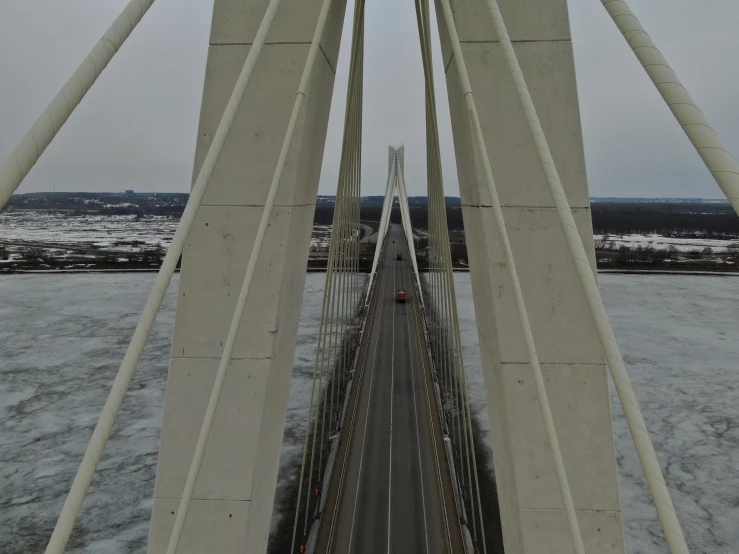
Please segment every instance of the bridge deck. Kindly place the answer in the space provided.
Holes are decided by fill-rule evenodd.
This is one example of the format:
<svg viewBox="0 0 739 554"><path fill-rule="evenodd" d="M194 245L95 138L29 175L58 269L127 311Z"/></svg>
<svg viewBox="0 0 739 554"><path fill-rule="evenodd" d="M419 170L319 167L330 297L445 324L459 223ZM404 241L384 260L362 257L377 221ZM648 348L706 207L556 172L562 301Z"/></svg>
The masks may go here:
<svg viewBox="0 0 739 554"><path fill-rule="evenodd" d="M374 554L382 552L413 553L463 553L461 534L426 353L426 346L408 260L408 251L401 228L393 225L389 231L389 242L378 273L378 285L364 346L367 350L359 387L349 408L325 511L325 515L315 552ZM406 304L395 303L396 290L402 288L408 292ZM403 260L396 260L396 252L402 252Z"/></svg>

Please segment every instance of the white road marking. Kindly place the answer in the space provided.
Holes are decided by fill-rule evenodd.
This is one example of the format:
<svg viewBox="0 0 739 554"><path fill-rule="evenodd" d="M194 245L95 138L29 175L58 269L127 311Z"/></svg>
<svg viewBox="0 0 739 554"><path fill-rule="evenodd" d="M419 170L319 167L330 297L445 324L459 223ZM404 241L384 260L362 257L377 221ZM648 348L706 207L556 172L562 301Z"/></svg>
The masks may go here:
<svg viewBox="0 0 739 554"><path fill-rule="evenodd" d="M414 415L416 424L417 446L419 465L419 479L421 484L422 500L422 507L424 527L424 536L425 550L427 554L429 553L429 545L427 519L425 507L425 496L423 474L423 467L421 453L419 429L416 396L413 359L411 341L411 331L410 320L408 316L408 311L406 308L405 316L406 314L407 331L408 347L412 385L411 389L412 393L414 409ZM405 285L405 271L403 274L403 285Z"/></svg>
<svg viewBox="0 0 739 554"><path fill-rule="evenodd" d="M355 499L352 514L352 521L350 531L348 554L351 552L352 546L353 531L354 527L360 483L361 483L363 460L367 434L367 428L372 398L373 383L375 371L376 356L379 343L380 332L378 330L374 347L372 373L370 381L370 387L368 395L368 404L366 412L364 430L362 441L362 448L360 454L360 462L358 472L357 484L355 494ZM377 322L381 322L382 311L384 305L381 301ZM384 272L382 285L378 292L380 295L384 285L386 276L386 272ZM337 508L339 503L337 500Z"/></svg>
<svg viewBox="0 0 739 554"><path fill-rule="evenodd" d="M428 380L426 371L423 367L423 361L421 362L421 372L423 376L429 421L431 428L431 436L434 453L434 458L438 489L439 491L447 540L448 549L449 553L453 551L451 532L449 526L449 517L447 511L440 465L439 461L439 457L433 420L433 411L428 386ZM422 360L424 355L425 348L422 339L422 330L421 323L418 319L418 314L414 309L413 316L416 326L416 339L419 353Z"/></svg>
<svg viewBox="0 0 739 554"><path fill-rule="evenodd" d="M391 548L391 511L392 489L392 438L394 383L394 363L395 341L395 320L396 306L397 302L395 297L393 297L392 337L391 362L390 400L390 437L388 495L388 531L387 552L390 554ZM397 291L396 274L397 276L397 263L394 262L393 269L393 291ZM395 260L397 260L397 244L395 244Z"/></svg>

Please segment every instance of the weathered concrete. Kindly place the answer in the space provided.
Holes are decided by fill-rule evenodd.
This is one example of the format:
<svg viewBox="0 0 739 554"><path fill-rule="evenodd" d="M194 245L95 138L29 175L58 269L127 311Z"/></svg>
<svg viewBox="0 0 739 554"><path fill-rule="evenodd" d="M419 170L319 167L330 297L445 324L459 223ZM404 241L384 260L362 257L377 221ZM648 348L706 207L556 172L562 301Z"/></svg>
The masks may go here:
<svg viewBox="0 0 739 554"><path fill-rule="evenodd" d="M476 102L547 387L586 551L619 554L624 548L606 369L602 349L580 284L509 73L496 40L484 0L451 0ZM495 466L506 554L572 553L572 545L551 458L501 246L492 217L489 198L471 140L470 124L445 26L440 17L439 25L446 73L474 299L495 457ZM499 0L501 8L550 145L591 262L595 266L589 204L573 58L566 0Z"/></svg>
<svg viewBox="0 0 739 554"><path fill-rule="evenodd" d="M334 0L321 50L291 148L250 295L178 553L264 553L269 531L315 202L346 1ZM215 171L184 253L168 383L149 547L151 554L165 551L228 329L306 59L322 0L283 0ZM195 163L197 173L267 5L263 0L215 0Z"/></svg>

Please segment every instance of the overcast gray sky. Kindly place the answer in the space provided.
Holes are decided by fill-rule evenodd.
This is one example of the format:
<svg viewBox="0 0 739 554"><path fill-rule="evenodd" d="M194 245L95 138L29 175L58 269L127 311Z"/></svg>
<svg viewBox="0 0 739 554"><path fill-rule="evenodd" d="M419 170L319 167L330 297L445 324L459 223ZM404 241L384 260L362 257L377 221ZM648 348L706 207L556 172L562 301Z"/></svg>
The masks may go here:
<svg viewBox="0 0 739 554"><path fill-rule="evenodd" d="M189 187L213 0L158 0L24 182L20 191L120 191L127 188L148 191L187 191ZM686 196L721 197L720 192L598 0L569 0L591 196ZM0 159L4 159L129 0L0 0ZM422 70L412 0L367 0L363 166L363 194L383 194L386 175L387 143L406 144L406 177L411 195L425 194L425 153ZM736 0L633 0L629 3L736 157L739 153L739 4ZM319 192L333 195L338 171L348 56L346 25ZM445 89L440 88L440 114L445 182L448 195L458 194Z"/></svg>

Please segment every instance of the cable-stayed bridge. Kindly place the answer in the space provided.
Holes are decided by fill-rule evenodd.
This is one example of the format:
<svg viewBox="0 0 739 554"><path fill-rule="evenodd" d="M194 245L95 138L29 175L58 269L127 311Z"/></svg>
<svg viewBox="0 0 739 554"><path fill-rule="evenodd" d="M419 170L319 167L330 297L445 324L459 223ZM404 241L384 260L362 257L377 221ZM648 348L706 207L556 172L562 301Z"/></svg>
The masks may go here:
<svg viewBox="0 0 739 554"><path fill-rule="evenodd" d="M445 212L430 29L434 21L428 0L414 0L425 83L429 271L422 277L418 272L403 169L403 149L390 148L385 204L376 231L373 269L366 282L359 273L365 0L355 0L353 14L345 14L345 0L215 0L191 195L47 547L49 554L65 549L166 290L180 258L182 267L148 552L264 552L267 547L313 213L344 17L352 17L350 72L335 214L291 546L292 552L493 552L486 536L457 312ZM503 542L507 553L624 552L624 547L606 373L613 377L671 553L689 550L596 284L589 205L567 7L563 1L435 0L447 86L493 446ZM734 208L739 212L739 167L624 0L600 0ZM132 0L0 169L0 208L5 204L154 1ZM389 223L396 193L403 225Z"/></svg>

